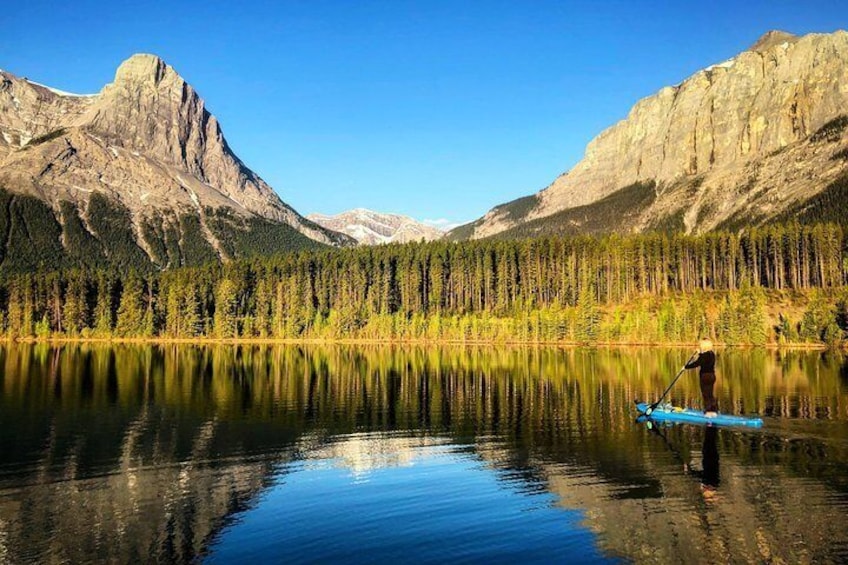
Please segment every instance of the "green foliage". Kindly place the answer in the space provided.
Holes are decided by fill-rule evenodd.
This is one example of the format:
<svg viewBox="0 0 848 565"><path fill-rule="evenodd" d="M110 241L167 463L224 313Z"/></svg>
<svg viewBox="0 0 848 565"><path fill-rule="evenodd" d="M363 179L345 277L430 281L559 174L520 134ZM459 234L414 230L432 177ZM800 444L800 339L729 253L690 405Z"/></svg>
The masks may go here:
<svg viewBox="0 0 848 565"><path fill-rule="evenodd" d="M494 211L497 213L503 214L506 219L510 221L519 221L525 218L539 203L539 195L533 194L519 198L496 207Z"/></svg>
<svg viewBox="0 0 848 565"><path fill-rule="evenodd" d="M238 300L236 283L228 278L223 278L217 285L215 296L214 331L216 337L221 338L234 338L239 335L238 328Z"/></svg>
<svg viewBox="0 0 848 565"><path fill-rule="evenodd" d="M564 234L583 234L623 233L629 231L638 217L653 203L656 197L654 181L640 183L634 183L615 192L592 204L568 209L555 214L529 221L494 236L500 239L506 239ZM523 207L528 205L524 202L514 204Z"/></svg>
<svg viewBox="0 0 848 565"><path fill-rule="evenodd" d="M63 259L64 254L60 240L61 228L50 208L41 200L30 196L14 194L0 190L0 244L0 272L34 272L42 269L57 269L65 266Z"/></svg>
<svg viewBox="0 0 848 565"><path fill-rule="evenodd" d="M180 218L180 227L182 235L181 243L181 265L186 266L196 266L214 262L218 262L219 258L217 253L207 240L203 232L202 226L198 217L193 215L182 215Z"/></svg>
<svg viewBox="0 0 848 565"><path fill-rule="evenodd" d="M848 161L848 147L845 148L834 153L831 157L831 161Z"/></svg>
<svg viewBox="0 0 848 565"><path fill-rule="evenodd" d="M715 213L718 206L712 202L707 202L702 204L698 210L698 213L696 223L701 224Z"/></svg>
<svg viewBox="0 0 848 565"><path fill-rule="evenodd" d="M519 222L525 219L530 213L539 203L539 194L531 194L497 206L491 212L500 216L510 222ZM470 238L474 233L474 229L482 223L481 219L456 227L445 235L445 241L464 241Z"/></svg>
<svg viewBox="0 0 848 565"><path fill-rule="evenodd" d="M182 236L180 223L177 219L166 215L156 221L148 219L141 224L141 232L154 263L161 269L174 268L188 264L183 258L183 251L181 247ZM196 234L192 233L188 240L191 244L195 243L193 238ZM208 258L204 249L204 257Z"/></svg>
<svg viewBox="0 0 848 565"><path fill-rule="evenodd" d="M28 149L28 148L42 144L65 135L67 130L64 128L60 128L55 130L34 138L29 141L26 145L24 149Z"/></svg>
<svg viewBox="0 0 848 565"><path fill-rule="evenodd" d="M119 306L117 312L117 317L115 331L119 337L133 337L144 336L146 332L145 314L143 306L143 282L134 272L130 272L123 284Z"/></svg>
<svg viewBox="0 0 848 565"><path fill-rule="evenodd" d="M299 338L424 339L599 343L611 341L651 343L692 341L705 334L725 343L760 344L775 341L839 342L848 322L845 287L848 277L843 230L835 225L804 226L796 223L751 230L743 234L715 233L695 236L660 234L557 237L521 240L487 240L457 243L439 242L344 249L319 249L169 270L122 275L102 268L12 276L0 281L0 306L9 336L31 336L38 320L47 319L50 332L77 336L250 337ZM815 292L807 313L796 321L768 310L767 292L787 297L791 313Z"/></svg>
<svg viewBox="0 0 848 565"><path fill-rule="evenodd" d="M738 210L722 221L718 224L717 229L733 232L738 232L750 227L758 225L764 222L767 218L761 213L746 208Z"/></svg>
<svg viewBox="0 0 848 565"><path fill-rule="evenodd" d="M108 264L103 246L99 240L86 228L75 205L69 202L61 202L60 207L63 221L62 232L62 239L67 259L71 264L81 266L102 267Z"/></svg>
<svg viewBox="0 0 848 565"><path fill-rule="evenodd" d="M44 314L39 322L36 323L35 328L35 333L36 337L41 338L48 338L51 333L51 329L49 320L47 314Z"/></svg>
<svg viewBox="0 0 848 565"><path fill-rule="evenodd" d="M778 217L774 221L789 221L793 220L802 223L831 222L843 225L848 225L848 174L843 174L831 183L820 193L808 200L793 206Z"/></svg>
<svg viewBox="0 0 848 565"><path fill-rule="evenodd" d="M577 324L575 334L577 341L583 343L593 343L597 341L601 318L600 312L597 306L592 285L587 284L581 291L578 298L577 307Z"/></svg>
<svg viewBox="0 0 848 565"><path fill-rule="evenodd" d="M841 292L836 301L836 316L835 321L837 325L844 334L848 335L848 287Z"/></svg>
<svg viewBox="0 0 848 565"><path fill-rule="evenodd" d="M768 338L765 311L765 294L761 288L746 284L739 293L738 310L735 315L741 334L740 343L747 343L755 345L765 345Z"/></svg>
<svg viewBox="0 0 848 565"><path fill-rule="evenodd" d="M285 250L292 251L321 248L321 244L305 236L287 224L277 223L257 217L253 217L246 219L236 215L230 209L223 208L216 210L206 209L207 224L214 235L230 256L245 257L260 255L271 255Z"/></svg>
<svg viewBox="0 0 848 565"><path fill-rule="evenodd" d="M90 326L87 298L87 284L84 277L81 273L77 272L70 275L66 286L63 304L62 308L61 325L65 333L71 336L77 336L85 328Z"/></svg>
<svg viewBox="0 0 848 565"><path fill-rule="evenodd" d="M113 308L113 287L112 282L106 274L101 272L97 277L97 294L96 303L94 311L94 334L100 337L105 337L111 335L113 324L114 315Z"/></svg>
<svg viewBox="0 0 848 565"><path fill-rule="evenodd" d="M449 231L444 237L444 241L450 241L454 242L467 240L471 238L475 228L481 224L483 220L475 220L475 221L458 226Z"/></svg>
<svg viewBox="0 0 848 565"><path fill-rule="evenodd" d="M130 212L118 201L98 192L92 193L86 213L88 225L83 221L76 205L66 201L59 204L60 221L52 209L41 199L0 189L0 275L15 273L82 267L144 272L183 266L197 266L222 260L209 242L200 217L185 213L179 219L168 217L141 222L140 233L136 234ZM208 209L208 229L220 242L226 254L225 258L261 256L308 249L316 250L325 247L286 224L273 222L258 217L242 218L225 209L216 212ZM136 241L139 234L151 256Z"/></svg>
<svg viewBox="0 0 848 565"><path fill-rule="evenodd" d="M823 141L834 142L839 140L843 132L848 126L848 115L842 115L831 120L826 123L810 136L810 141L814 143Z"/></svg>
<svg viewBox="0 0 848 565"><path fill-rule="evenodd" d="M774 329L777 344L782 345L789 343L796 343L800 341L800 337L797 325L792 323L788 317L781 312L778 317L778 322L773 329Z"/></svg>
<svg viewBox="0 0 848 565"><path fill-rule="evenodd" d="M838 345L843 338L843 330L839 327L837 305L826 295L820 292L815 292L804 314L800 324L800 337L805 341L823 343L833 346Z"/></svg>
<svg viewBox="0 0 848 565"><path fill-rule="evenodd" d="M662 217L653 223L651 227L654 230L671 234L685 231L684 215L685 211L682 209L670 214Z"/></svg>
<svg viewBox="0 0 848 565"><path fill-rule="evenodd" d="M118 202L94 191L90 198L88 206L88 218L92 228L105 248L111 265L122 270L133 268L145 270L150 268L150 262L144 251L137 245L133 228L130 212Z"/></svg>

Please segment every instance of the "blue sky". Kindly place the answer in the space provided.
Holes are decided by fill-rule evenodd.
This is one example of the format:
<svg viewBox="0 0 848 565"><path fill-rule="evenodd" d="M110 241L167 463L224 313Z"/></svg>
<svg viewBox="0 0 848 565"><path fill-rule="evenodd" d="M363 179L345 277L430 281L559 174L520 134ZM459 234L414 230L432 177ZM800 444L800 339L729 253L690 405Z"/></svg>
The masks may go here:
<svg viewBox="0 0 848 565"><path fill-rule="evenodd" d="M335 213L355 207L403 213L423 219L474 220L494 205L537 191L579 161L587 142L603 129L626 116L630 107L639 99L748 47L767 29L781 29L799 34L848 28L848 2L826 1L667 2L467 1L386 1L172 2L14 2L0 13L0 68L70 92L94 93L112 79L119 63L134 52L158 53L195 87L220 121L232 149L301 213Z"/></svg>

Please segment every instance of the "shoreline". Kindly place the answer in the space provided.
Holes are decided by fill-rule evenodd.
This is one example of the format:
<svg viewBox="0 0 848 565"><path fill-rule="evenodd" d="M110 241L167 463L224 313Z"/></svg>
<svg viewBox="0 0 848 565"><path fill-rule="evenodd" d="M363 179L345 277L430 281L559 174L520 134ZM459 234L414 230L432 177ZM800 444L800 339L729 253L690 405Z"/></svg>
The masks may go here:
<svg viewBox="0 0 848 565"><path fill-rule="evenodd" d="M120 338L53 336L46 338L33 337L23 338L7 338L1 341L7 344L47 344L54 345L77 344L92 344L115 345L119 344L142 345L193 345L197 346L210 345L299 345L322 346L348 345L371 346L443 346L514 347L520 348L541 347L569 349L590 348L691 348L696 346L696 342L596 342L588 343L557 341L439 340L406 339L346 338L329 339L323 338L217 338L207 337L185 338L147 337ZM824 344L808 343L788 343L784 344L768 343L763 345L743 344L727 344L715 341L715 346L720 348L745 349L822 351L832 350L839 351L848 351L848 344L833 348Z"/></svg>

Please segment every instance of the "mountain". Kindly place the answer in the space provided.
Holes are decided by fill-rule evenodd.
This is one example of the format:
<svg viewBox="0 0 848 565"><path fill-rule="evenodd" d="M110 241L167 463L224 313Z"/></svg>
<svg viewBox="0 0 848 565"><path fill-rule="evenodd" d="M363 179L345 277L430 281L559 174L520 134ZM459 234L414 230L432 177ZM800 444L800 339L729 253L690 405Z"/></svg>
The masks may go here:
<svg viewBox="0 0 848 565"><path fill-rule="evenodd" d="M308 221L281 200L273 190L231 151L218 122L195 91L175 70L154 55L136 54L118 66L114 81L97 94L82 96L59 91L6 72L0 72L0 270L23 270L84 264L162 268L323 244L344 245L352 240Z"/></svg>
<svg viewBox="0 0 848 565"><path fill-rule="evenodd" d="M346 234L356 240L359 244L372 245L390 243L404 243L424 240L428 241L441 238L444 234L441 230L406 216L395 214L381 213L361 208L357 208L334 216L318 214L307 215L308 219L328 229Z"/></svg>
<svg viewBox="0 0 848 565"><path fill-rule="evenodd" d="M625 119L607 129L588 144L583 160L540 192L493 208L483 218L450 231L449 240L495 236L510 237L555 233L625 232L655 230L702 232L718 228L738 229L776 219L791 218L844 221L848 214L848 32L842 31L798 37L779 31L768 32L748 50L728 60L703 69L677 85L667 87L635 104Z"/></svg>

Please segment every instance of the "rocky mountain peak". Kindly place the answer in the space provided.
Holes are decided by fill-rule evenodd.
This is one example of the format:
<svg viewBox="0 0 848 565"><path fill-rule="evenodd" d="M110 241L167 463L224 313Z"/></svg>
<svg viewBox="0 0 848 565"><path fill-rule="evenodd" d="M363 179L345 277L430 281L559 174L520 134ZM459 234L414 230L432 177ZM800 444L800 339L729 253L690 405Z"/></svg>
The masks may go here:
<svg viewBox="0 0 848 565"><path fill-rule="evenodd" d="M378 212L363 208L357 208L335 215L311 214L307 216L308 219L328 229L343 233L355 239L359 244L366 245L428 241L441 238L444 234L441 230L404 215Z"/></svg>
<svg viewBox="0 0 848 565"><path fill-rule="evenodd" d="M41 224L77 231L72 235L50 239L52 261L66 261L77 236L94 240L96 260L112 261L114 237L98 224L108 213L91 211L104 206L122 218L114 224L130 231L122 241L132 241L132 264L147 261L162 268L192 260L227 259L245 253L274 250L276 242L294 246L310 244L307 238L327 244L352 244L352 239L322 228L300 216L236 156L228 144L216 118L206 108L202 97L170 66L154 54L136 54L118 67L114 81L92 96L74 96L5 72L0 75L0 199L6 194L17 203L18 195L32 197L47 207ZM0 248L0 271L6 258L34 245L25 231ZM234 248L234 241L243 241L242 249ZM14 210L7 207L7 218Z"/></svg>
<svg viewBox="0 0 848 565"><path fill-rule="evenodd" d="M761 52L768 50L770 48L785 42L793 42L799 38L793 34L779 30L770 30L764 34L751 46L750 51Z"/></svg>
<svg viewBox="0 0 848 565"><path fill-rule="evenodd" d="M117 69L114 84L127 83L136 84L140 82L151 82L154 86L159 84L167 72L171 72L176 74L172 67L168 66L160 57L152 54L145 54L142 53L133 55L122 63Z"/></svg>
<svg viewBox="0 0 848 565"><path fill-rule="evenodd" d="M557 223L559 229L577 232L661 229L700 232L721 227L737 227L765 222L817 195L846 174L847 160L843 158L848 132L848 32L796 36L777 30L767 32L748 50L722 62L710 65L674 86L661 88L657 93L636 102L624 119L603 131L589 143L583 159L541 192L495 207L482 218L457 230L451 237L487 237L533 222L535 227ZM628 224L621 219L625 212L632 218Z"/></svg>
<svg viewBox="0 0 848 565"><path fill-rule="evenodd" d="M87 128L105 136L131 145L135 149L154 150L160 157L177 164L191 167L197 164L198 153L204 152L208 141L214 142L218 136L217 123L207 112L203 101L175 70L157 56L148 54L137 54L124 61L117 70L114 82L104 87L95 106L89 112L85 119Z"/></svg>

